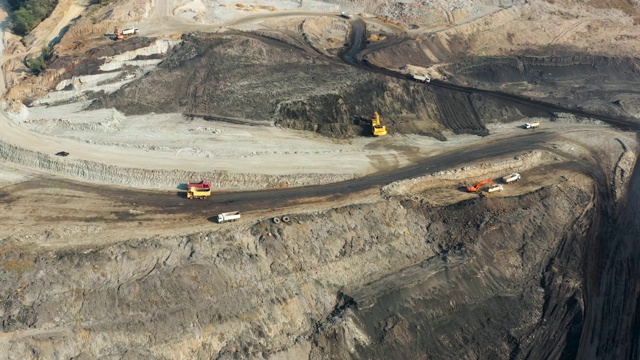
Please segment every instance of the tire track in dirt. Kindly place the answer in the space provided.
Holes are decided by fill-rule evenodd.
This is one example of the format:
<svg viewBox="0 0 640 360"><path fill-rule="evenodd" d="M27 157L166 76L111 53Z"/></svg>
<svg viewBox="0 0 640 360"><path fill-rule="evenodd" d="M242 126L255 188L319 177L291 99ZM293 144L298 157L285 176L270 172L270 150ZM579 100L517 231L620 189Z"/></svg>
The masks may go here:
<svg viewBox="0 0 640 360"><path fill-rule="evenodd" d="M124 204L132 204L150 209L147 214L169 214L184 215L189 214L210 217L224 211L268 211L306 204L345 199L355 194L379 187L395 181L412 178L453 168L473 162L535 149L551 138L551 133L541 131L506 139L499 140L455 150L432 158L428 158L406 167L347 181L324 185L244 192L215 193L208 201L187 200L182 192L171 193L152 191L140 191L123 188L113 188L75 182L67 180L46 181L38 182L28 181L0 189L0 204L15 201L15 196L25 196L30 189L59 188L86 194L86 198L101 198Z"/></svg>

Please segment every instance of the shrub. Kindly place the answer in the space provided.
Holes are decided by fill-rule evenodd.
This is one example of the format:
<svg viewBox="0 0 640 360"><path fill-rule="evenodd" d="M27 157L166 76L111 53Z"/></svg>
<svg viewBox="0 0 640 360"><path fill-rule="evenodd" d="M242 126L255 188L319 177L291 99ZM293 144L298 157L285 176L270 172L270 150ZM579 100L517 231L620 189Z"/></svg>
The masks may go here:
<svg viewBox="0 0 640 360"><path fill-rule="evenodd" d="M51 46L42 47L42 51L41 55L35 58L31 58L27 59L27 66L34 75L39 75L46 70L46 64L48 60L50 60L53 55L53 50Z"/></svg>

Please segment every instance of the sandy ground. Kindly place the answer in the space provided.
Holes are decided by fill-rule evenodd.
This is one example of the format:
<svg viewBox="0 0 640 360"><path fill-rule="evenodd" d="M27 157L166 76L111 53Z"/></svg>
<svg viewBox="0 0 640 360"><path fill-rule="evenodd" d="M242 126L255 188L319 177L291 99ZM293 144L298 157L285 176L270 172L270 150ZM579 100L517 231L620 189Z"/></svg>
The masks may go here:
<svg viewBox="0 0 640 360"><path fill-rule="evenodd" d="M137 116L126 116L111 109L84 112L82 103L68 105L30 108L20 125L15 124L5 132L4 142L17 144L50 154L60 151L70 151L69 158L79 158L112 165L148 169L178 169L188 171L205 171L222 170L237 173L252 173L276 175L291 174L351 174L364 175L407 165L419 158L436 155L440 152L524 133L521 123L489 125L491 135L487 137L448 134L448 141L444 142L428 137L415 135L393 135L382 138L357 138L349 140L332 140L307 132L284 129L270 125L251 126L199 119L188 119L179 114L153 114ZM576 128L577 124L543 121L544 131L562 132ZM13 129L15 137L8 137Z"/></svg>
<svg viewBox="0 0 640 360"><path fill-rule="evenodd" d="M261 175L313 175L328 181L393 169L444 152L456 152L529 132L518 123L490 125L488 137L446 134L447 142L416 135L391 135L381 138L328 139L309 133L283 129L264 122L246 124L186 118L179 114L126 116L114 110L84 111L85 101L64 105L38 106L8 115L0 111L0 232L4 294L2 311L7 327L0 341L0 358L38 356L93 357L86 354L137 354L129 349L150 349L169 358L199 358L189 349L200 348L228 355L253 340L294 350L277 358L305 358L311 346L310 334L322 333L343 310L337 300L349 286L371 285L388 274L401 274L418 263L424 269L427 259L451 260L447 242L471 248L470 266L449 266L429 290L394 297L394 301L405 301L424 316L407 315L436 325L455 313L462 321L438 340L447 342L465 330L496 339L494 328L509 334L503 338L512 345L523 327L500 328L504 313L516 318L514 324L533 319L542 326L529 339L570 332L548 327L576 294L553 302L550 295L579 293L580 280L554 251L587 249L600 257L598 244L565 242L572 226L578 233L591 225L579 222L567 223L585 209L565 205L569 199L591 204L594 182L588 171L601 168L620 200L638 152L636 134L617 130L597 122L578 123L570 116L554 123L542 118L540 131L552 139L537 150L492 158L336 199L330 198L297 199L290 208L279 207L271 198L258 203L253 192L226 205L236 207L244 200L256 206L235 224L214 224L207 218L218 213L220 192L206 202L191 202L178 196L175 183L147 189L148 183L136 178L119 187L99 177L99 171L134 169L141 173L174 170L179 173L221 171L257 178ZM164 0L140 3L148 8L148 24L168 24L145 32L168 33L193 29L192 22L227 21L250 27L254 24L235 15L270 13L269 6L297 9L295 2L260 1L249 12L231 2L210 3L199 0L181 3ZM524 179L483 200L460 205L465 209L439 207L479 196L465 191L464 185L518 171ZM401 336L406 323L392 324L393 303L380 303L384 331L372 345L399 336L403 352L411 336ZM509 296L539 301L538 311L522 316L503 304ZM367 334L336 321L336 338L346 337L351 351ZM63 171L65 165L91 160L100 170L78 166L75 175ZM290 214L295 221L275 227L273 219ZM402 282L381 283L380 289L395 291ZM520 275L525 261L531 262L531 276ZM498 197L510 197L514 204L499 204ZM467 351L472 337L459 336ZM600 264L579 258L576 266ZM563 29L567 37L582 24ZM490 348L489 341L479 341L478 349ZM485 301L496 307L489 313L482 306ZM309 8L327 6L320 2L308 2ZM449 10L446 15L454 22L459 15ZM69 157L54 156L57 151L69 151ZM434 276L420 276L420 281L434 280ZM439 302L423 303L431 297L438 297ZM513 292L519 286L533 291ZM571 316L561 316L573 327ZM513 223L523 225L511 233ZM624 257L615 264L630 263Z"/></svg>

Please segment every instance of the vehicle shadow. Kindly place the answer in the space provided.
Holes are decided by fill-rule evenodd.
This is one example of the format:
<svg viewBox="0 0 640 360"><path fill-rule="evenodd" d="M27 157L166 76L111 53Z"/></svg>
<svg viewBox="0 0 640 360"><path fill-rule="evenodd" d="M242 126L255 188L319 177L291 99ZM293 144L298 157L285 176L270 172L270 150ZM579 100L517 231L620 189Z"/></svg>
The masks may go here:
<svg viewBox="0 0 640 360"><path fill-rule="evenodd" d="M374 137L374 136L371 124L371 119L370 119L363 117L357 116L353 122L353 124L360 127L360 131L359 136L366 137Z"/></svg>
<svg viewBox="0 0 640 360"><path fill-rule="evenodd" d="M177 191L176 194L176 196L183 199L187 199L187 192L185 191Z"/></svg>

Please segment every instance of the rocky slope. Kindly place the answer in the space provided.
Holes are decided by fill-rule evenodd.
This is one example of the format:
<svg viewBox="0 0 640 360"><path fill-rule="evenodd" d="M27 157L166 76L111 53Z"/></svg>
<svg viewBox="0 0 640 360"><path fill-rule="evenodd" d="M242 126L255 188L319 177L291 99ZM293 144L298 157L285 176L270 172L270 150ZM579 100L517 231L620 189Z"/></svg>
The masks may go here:
<svg viewBox="0 0 640 360"><path fill-rule="evenodd" d="M582 266L586 235L594 215L594 192L578 184L585 180L575 173L567 173L566 181L520 197L476 199L443 207L424 206L419 197L395 197L371 203L352 205L316 214L293 214L290 223L263 221L245 224L238 228L166 238L156 237L78 251L35 252L4 248L1 268L3 300L0 315L5 336L0 342L11 358L36 359L55 350L56 357L73 358L250 358L369 358L387 354L392 357L459 358L519 358L536 355L543 357L576 354L575 335L580 329L583 309Z"/></svg>
<svg viewBox="0 0 640 360"><path fill-rule="evenodd" d="M370 116L378 110L386 123L399 133L421 133L443 138L442 130L452 130L457 133L487 134L485 123L500 121L512 121L526 116L547 115L544 111L506 103L479 95L467 95L443 89L432 89L410 81L385 77L349 66L331 58L310 54L287 43L257 36L195 34L184 37L182 45L176 47L160 65L159 69L113 93L97 99L90 108L112 107L127 114L155 112L181 112L195 116L229 117L256 120L271 120L279 125L295 129L314 131L325 135L341 137L367 134Z"/></svg>

